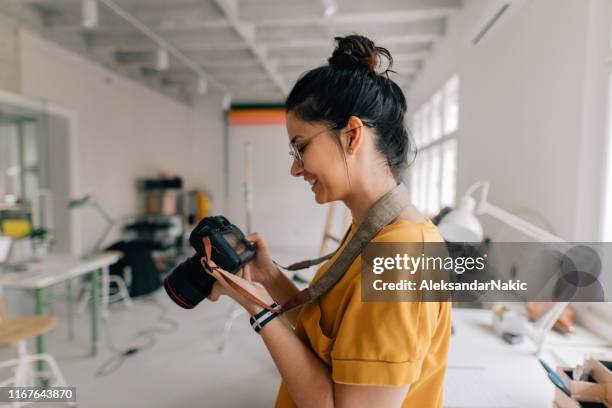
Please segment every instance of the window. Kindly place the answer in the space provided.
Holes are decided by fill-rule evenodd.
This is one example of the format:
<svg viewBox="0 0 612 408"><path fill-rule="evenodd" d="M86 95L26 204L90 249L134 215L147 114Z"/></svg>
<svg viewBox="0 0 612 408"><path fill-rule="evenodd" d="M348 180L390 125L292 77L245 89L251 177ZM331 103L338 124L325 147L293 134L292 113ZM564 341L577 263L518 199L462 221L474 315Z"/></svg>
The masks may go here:
<svg viewBox="0 0 612 408"><path fill-rule="evenodd" d="M440 138L442 134L442 118L441 114L442 110L442 93L438 92L432 97L431 104L431 129L431 140L434 141Z"/></svg>
<svg viewBox="0 0 612 408"><path fill-rule="evenodd" d="M420 140L421 144L428 144L430 141L430 117L431 119L430 111L430 107L427 102L421 109L421 127Z"/></svg>
<svg viewBox="0 0 612 408"><path fill-rule="evenodd" d="M458 143L457 138L457 132L459 125L459 77L455 75L446 82L442 88L433 94L431 98L415 111L413 118L413 131L419 151L416 161L411 168L409 177L411 194L414 205L431 216L439 212L442 207L455 205L456 168Z"/></svg>
<svg viewBox="0 0 612 408"><path fill-rule="evenodd" d="M429 152L428 169L428 185L426 186L427 194L427 204L425 208L428 214L436 214L440 209L440 188L430 188L430 186L440 186L440 149L438 145L430 147Z"/></svg>
<svg viewBox="0 0 612 408"><path fill-rule="evenodd" d="M440 201L441 207L450 206L454 206L455 196L456 168L456 160L457 144L456 140L450 140L443 145L442 160L442 165L441 194Z"/></svg>
<svg viewBox="0 0 612 408"><path fill-rule="evenodd" d="M459 79L457 76L453 76L446 84L444 88L444 134L450 134L456 131L458 127L458 113Z"/></svg>

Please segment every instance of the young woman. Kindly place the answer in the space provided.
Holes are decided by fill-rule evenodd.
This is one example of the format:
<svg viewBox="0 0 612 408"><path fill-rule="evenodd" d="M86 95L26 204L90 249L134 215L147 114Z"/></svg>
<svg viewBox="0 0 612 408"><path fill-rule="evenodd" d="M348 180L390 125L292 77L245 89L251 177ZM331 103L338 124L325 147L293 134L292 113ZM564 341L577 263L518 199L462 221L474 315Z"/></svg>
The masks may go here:
<svg viewBox="0 0 612 408"><path fill-rule="evenodd" d="M451 331L450 319L451 305L445 302L361 302L360 261L358 257L337 284L316 301L306 304L296 313L287 313L263 326L260 333L282 377L275 407L441 407L443 382ZM286 123L292 158L291 174L310 184L316 201L320 204L340 200L351 210L353 221L349 235L335 255L318 270L312 282L320 278L343 249L374 203L396 186L407 163L410 144L405 122L406 102L402 90L387 76L393 62L389 52L361 35L336 38L337 45L327 65L309 71L298 80L286 100ZM281 273L270 258L263 240L257 233L247 237L256 243L257 257L240 275L240 282L270 304L275 301L282 305L300 291ZM398 218L381 230L373 242L443 242L436 226L410 204ZM231 288L222 278L218 280L209 298L214 301L223 293L237 301L253 316L264 309ZM380 74L376 71L384 58L388 60L388 70Z"/></svg>

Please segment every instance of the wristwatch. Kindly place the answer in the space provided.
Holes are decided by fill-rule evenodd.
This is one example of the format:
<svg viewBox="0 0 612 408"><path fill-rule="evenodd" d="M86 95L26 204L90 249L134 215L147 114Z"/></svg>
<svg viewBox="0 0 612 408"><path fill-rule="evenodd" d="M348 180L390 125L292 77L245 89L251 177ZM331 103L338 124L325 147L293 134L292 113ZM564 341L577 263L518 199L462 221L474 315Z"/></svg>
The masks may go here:
<svg viewBox="0 0 612 408"><path fill-rule="evenodd" d="M276 317L280 315L279 313L266 309L264 309L255 315L250 317L250 323L254 330L259 333L264 326L271 321ZM275 302L268 306L271 310L280 306Z"/></svg>

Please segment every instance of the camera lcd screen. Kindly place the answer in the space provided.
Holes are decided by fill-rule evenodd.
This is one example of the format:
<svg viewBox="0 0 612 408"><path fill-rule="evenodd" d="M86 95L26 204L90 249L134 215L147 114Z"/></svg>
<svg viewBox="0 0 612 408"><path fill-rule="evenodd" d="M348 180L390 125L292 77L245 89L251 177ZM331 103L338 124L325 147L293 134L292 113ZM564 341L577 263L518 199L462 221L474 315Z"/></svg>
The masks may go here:
<svg viewBox="0 0 612 408"><path fill-rule="evenodd" d="M223 235L225 239L236 252L237 254L241 254L246 249L244 244L240 241L236 235L232 233L227 233Z"/></svg>

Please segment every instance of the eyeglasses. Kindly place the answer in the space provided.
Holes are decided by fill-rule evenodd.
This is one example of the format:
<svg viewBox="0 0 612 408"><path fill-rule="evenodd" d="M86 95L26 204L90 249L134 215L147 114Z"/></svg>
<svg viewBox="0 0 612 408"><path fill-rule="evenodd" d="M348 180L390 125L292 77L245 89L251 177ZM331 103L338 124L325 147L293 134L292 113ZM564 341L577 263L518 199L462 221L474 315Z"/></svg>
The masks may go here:
<svg viewBox="0 0 612 408"><path fill-rule="evenodd" d="M294 140L289 143L289 154L291 158L295 161L300 168L304 168L304 163L302 155L305 149L309 142L317 136L333 130L332 128L327 128L317 133L316 133L308 138L306 143L301 143ZM355 130L362 126L358 126L359 127L349 129L341 134L343 134Z"/></svg>

